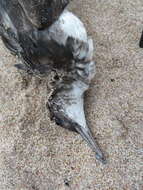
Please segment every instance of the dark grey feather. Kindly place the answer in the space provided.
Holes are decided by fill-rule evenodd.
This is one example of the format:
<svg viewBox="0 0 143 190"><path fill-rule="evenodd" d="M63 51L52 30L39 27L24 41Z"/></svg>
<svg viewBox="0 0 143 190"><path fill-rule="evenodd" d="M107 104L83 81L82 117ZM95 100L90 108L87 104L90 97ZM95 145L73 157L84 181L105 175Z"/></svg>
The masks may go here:
<svg viewBox="0 0 143 190"><path fill-rule="evenodd" d="M49 27L60 15L64 9L68 4L70 0L35 0L18 0L18 1L22 7L24 11L27 16L27 17L31 22L32 24L38 28L42 29L46 27Z"/></svg>

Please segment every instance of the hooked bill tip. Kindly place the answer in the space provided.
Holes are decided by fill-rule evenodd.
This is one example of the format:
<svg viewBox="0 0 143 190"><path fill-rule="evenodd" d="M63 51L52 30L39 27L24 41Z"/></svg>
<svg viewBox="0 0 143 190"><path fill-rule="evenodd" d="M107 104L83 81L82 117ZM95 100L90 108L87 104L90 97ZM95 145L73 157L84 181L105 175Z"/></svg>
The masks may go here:
<svg viewBox="0 0 143 190"><path fill-rule="evenodd" d="M96 159L100 161L101 162L103 163L101 164L107 164L107 162L106 158L102 155L96 154Z"/></svg>

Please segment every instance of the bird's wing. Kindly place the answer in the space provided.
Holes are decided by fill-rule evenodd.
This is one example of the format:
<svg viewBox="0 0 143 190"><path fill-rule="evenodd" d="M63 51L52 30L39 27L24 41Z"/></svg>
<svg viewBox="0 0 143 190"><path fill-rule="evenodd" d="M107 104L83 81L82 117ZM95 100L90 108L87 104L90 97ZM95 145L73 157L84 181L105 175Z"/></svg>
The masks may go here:
<svg viewBox="0 0 143 190"><path fill-rule="evenodd" d="M18 0L18 1L23 9L27 17L33 25L37 27L38 28L42 28L49 27L60 15L63 11L64 9L68 4L70 0L23 0Z"/></svg>
<svg viewBox="0 0 143 190"><path fill-rule="evenodd" d="M68 4L69 0L23 0L0 0L0 35L5 43L6 47L14 53L20 54L23 61L33 69L39 70L40 73L46 72L45 67L39 63L39 59L47 57L56 58L55 53L59 59L69 56L66 48L50 39L46 39L47 33L46 31L41 39L40 35L44 32L42 30L38 30L34 26L37 25L37 27L43 27L47 22L48 27L59 15L67 4ZM35 24L34 25L27 19L29 19ZM33 34L35 31L36 35ZM47 64L46 67L47 69Z"/></svg>
<svg viewBox="0 0 143 190"><path fill-rule="evenodd" d="M20 51L20 45L18 42L18 32L24 29L24 25L26 28L26 26L24 22L25 20L22 12L17 1L18 0L11 0L13 1L7 0L0 0L0 36L1 36L3 41L7 48L11 50L13 52Z"/></svg>
<svg viewBox="0 0 143 190"><path fill-rule="evenodd" d="M40 37L40 33L42 33L42 31L34 31L36 32L31 32L30 36L29 33L20 33L19 35L19 39L22 50L20 53L21 57L25 64L38 74L45 76L46 75L49 73L49 69L53 67L53 69L55 68L57 69L62 67L63 68L68 69L70 62L71 61L73 57L72 53L69 48L61 44L60 44L46 35L41 35L44 37ZM50 61L50 65L49 63L48 61Z"/></svg>

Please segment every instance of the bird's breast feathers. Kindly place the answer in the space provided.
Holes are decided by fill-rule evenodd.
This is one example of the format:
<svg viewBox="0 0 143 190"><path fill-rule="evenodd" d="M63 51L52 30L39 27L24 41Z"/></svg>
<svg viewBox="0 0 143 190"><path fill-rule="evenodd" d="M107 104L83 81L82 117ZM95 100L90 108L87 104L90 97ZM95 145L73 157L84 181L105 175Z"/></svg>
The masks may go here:
<svg viewBox="0 0 143 190"><path fill-rule="evenodd" d="M50 27L49 32L50 37L52 38L60 44L65 45L68 38L69 37L71 37L80 41L87 42L87 33L85 28L82 22L72 13L66 10L61 14L61 15L57 21Z"/></svg>

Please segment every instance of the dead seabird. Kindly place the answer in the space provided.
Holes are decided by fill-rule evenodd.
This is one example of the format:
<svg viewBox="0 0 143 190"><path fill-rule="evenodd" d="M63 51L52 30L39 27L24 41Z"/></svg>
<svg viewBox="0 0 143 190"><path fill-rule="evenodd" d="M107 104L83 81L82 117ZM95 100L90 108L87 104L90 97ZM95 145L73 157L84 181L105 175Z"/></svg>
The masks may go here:
<svg viewBox="0 0 143 190"><path fill-rule="evenodd" d="M93 60L93 40L87 36L87 33L83 24L75 15L64 9L69 2L69 0L51 0L47 1L29 0L21 1L23 0L0 0L0 34L4 43L9 50L20 57L23 61L23 65L16 65L20 69L27 69L37 75L46 77L50 71L54 71L56 73L52 92L47 104L51 114L51 119L55 120L57 124L70 130L78 132L92 149L95 153L97 159L104 163L106 162L105 158L94 138L86 122L84 111L84 94L88 89L91 81L95 73L95 63Z"/></svg>

